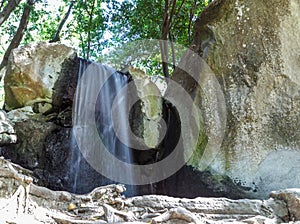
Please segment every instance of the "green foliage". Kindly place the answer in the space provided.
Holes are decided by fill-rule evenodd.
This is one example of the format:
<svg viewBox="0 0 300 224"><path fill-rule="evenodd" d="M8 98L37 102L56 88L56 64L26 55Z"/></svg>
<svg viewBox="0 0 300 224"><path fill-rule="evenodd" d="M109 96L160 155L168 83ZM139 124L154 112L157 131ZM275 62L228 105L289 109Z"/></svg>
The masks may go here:
<svg viewBox="0 0 300 224"><path fill-rule="evenodd" d="M77 48L81 57L88 58L113 65L120 69L129 64L131 64L142 69L151 75L157 75L162 74L161 68L159 47L157 44L149 50L149 46L136 46L137 41L148 39L152 40L161 38L165 9L165 0L155 0L151 1L141 0L74 0L74 4L70 15L60 34L61 41ZM38 0L33 7L26 33L23 38L22 44L26 44L39 41L49 41L55 34L61 21L71 4L70 0L57 1L49 0ZM191 43L192 37L192 28L197 16L209 2L202 0L177 0L174 14L171 23L169 39L176 43L187 47ZM0 57L4 54L5 50L15 33L25 4L27 0L23 0L19 5L12 13L9 18L0 28ZM4 0L0 6L0 11L7 4L8 0ZM171 46L169 44L169 58L172 58ZM176 61L179 60L181 53L176 52Z"/></svg>
<svg viewBox="0 0 300 224"><path fill-rule="evenodd" d="M159 41L156 39L140 39L142 40L137 39L137 40L128 41L128 42L119 47L114 47L111 51L104 55L105 60L102 60L106 63L119 70L121 70L129 65L142 69L145 73L151 76L162 75L161 66L161 58L159 45ZM175 61L177 65L186 48L182 45L174 43L175 57ZM168 52L169 57L172 58L171 46ZM170 66L170 71L172 71L174 67Z"/></svg>
<svg viewBox="0 0 300 224"><path fill-rule="evenodd" d="M135 39L148 39L153 38L157 39L160 38L161 27L163 16L163 0L155 1L151 1L137 0L135 1L124 1L123 3L113 4L111 10L109 6L109 10L113 12L111 15L111 21L112 25L109 30L114 34L112 40L118 42L122 41L125 42Z"/></svg>
<svg viewBox="0 0 300 224"><path fill-rule="evenodd" d="M0 58L3 54L4 55L6 48L9 44L17 29L19 18L21 17L22 11L22 6L18 6L10 16L8 20L7 19L1 27L0 25ZM3 9L6 4L7 4L8 0L4 1L3 0L3 5L0 9L1 10Z"/></svg>
<svg viewBox="0 0 300 224"><path fill-rule="evenodd" d="M39 2L32 10L29 23L26 34L25 35L23 40L23 44L27 44L32 42L43 41L48 41L51 37L51 36L55 31L64 12L65 6L66 5L62 5L58 7L58 8L54 10L51 10L47 7L49 6L47 2Z"/></svg>
<svg viewBox="0 0 300 224"><path fill-rule="evenodd" d="M36 2L31 11L29 23L21 44L25 45L33 42L44 41L48 41L51 35L55 31L57 27L61 16L62 16L64 7L63 5L56 8L58 9L50 8L47 2L42 0ZM22 13L23 10L26 4L26 1L22 1L9 17L9 18L0 28L0 36L4 38L0 38L0 57L3 55L6 49L17 30Z"/></svg>
<svg viewBox="0 0 300 224"><path fill-rule="evenodd" d="M101 6L102 2L101 0L79 0L75 2L73 10L73 23L69 24L68 28L74 37L79 39L79 47L81 55L86 58L90 58L94 59L98 57L103 49L103 36L106 29L106 19L103 14L103 11Z"/></svg>
<svg viewBox="0 0 300 224"><path fill-rule="evenodd" d="M114 50L100 60L113 65L119 69L129 64L133 65L142 69L149 75L162 75L160 52L156 47L151 55L145 56L145 52L140 52L139 47L133 46L131 45L136 45L136 40L151 39L149 40L161 38L162 27L164 15L164 7L165 1L163 0L148 1L142 0L126 0L121 3L117 1L107 1L107 8L106 12L109 16L110 25L108 29L112 35L108 45L111 46ZM176 2L176 8L170 30L172 42L183 46L188 47L191 42L193 34L193 26L197 16L209 2L205 1L185 0L180 0ZM171 45L169 47L169 59L172 59ZM171 62L168 69L172 72L173 68ZM178 54L175 54L175 61L178 62Z"/></svg>

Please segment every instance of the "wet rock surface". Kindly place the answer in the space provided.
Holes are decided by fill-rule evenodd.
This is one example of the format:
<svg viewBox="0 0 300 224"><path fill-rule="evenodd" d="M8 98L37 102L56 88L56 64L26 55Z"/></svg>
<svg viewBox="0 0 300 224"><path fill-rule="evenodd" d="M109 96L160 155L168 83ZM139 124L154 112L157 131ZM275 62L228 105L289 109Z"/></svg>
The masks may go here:
<svg viewBox="0 0 300 224"><path fill-rule="evenodd" d="M82 195L78 195L63 191L52 191L46 188L37 186L32 182L31 172L2 158L0 160L0 172L1 184L0 193L1 223L97 223L193 223L197 224L208 223L280 223L287 222L292 223L300 220L297 211L299 211L299 189L289 189L272 193L271 198L264 200L251 200L247 199L233 200L225 198L197 198L193 199L175 198L164 196L152 195L127 198L121 195L126 191L123 185L110 185L97 188L87 194Z"/></svg>
<svg viewBox="0 0 300 224"><path fill-rule="evenodd" d="M22 122L17 122L15 125L16 133L18 137L18 141L17 144L7 145L4 147L2 147L2 155L12 160L29 169L33 170L39 167L44 167L46 160L44 148L44 144L48 135L55 129L57 128L55 124L50 122L46 122L39 120L34 119L30 119Z"/></svg>

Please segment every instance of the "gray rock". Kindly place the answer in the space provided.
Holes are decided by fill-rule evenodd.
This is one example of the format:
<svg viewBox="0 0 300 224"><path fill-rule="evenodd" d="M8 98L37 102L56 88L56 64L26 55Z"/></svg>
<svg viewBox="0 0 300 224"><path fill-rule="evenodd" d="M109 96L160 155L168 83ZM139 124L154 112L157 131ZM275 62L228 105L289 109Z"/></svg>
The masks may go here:
<svg viewBox="0 0 300 224"><path fill-rule="evenodd" d="M12 110L7 113L7 116L9 120L13 122L13 123L22 122L31 118L35 116L36 115L33 111L31 106L28 106L24 107Z"/></svg>
<svg viewBox="0 0 300 224"><path fill-rule="evenodd" d="M142 127L137 127L137 131L141 129L141 133L137 133L138 136L141 136L142 140L145 144L146 147L153 148L158 147L158 145L161 141L162 132L167 131L162 129L162 123L163 103L162 96L158 88L144 72L136 68L130 67L129 71L133 78L136 89L137 95L140 100L139 102L141 107L142 120L140 126Z"/></svg>
<svg viewBox="0 0 300 224"><path fill-rule="evenodd" d="M7 118L7 114L2 110L0 110L0 144L1 146L9 144L13 144L17 142L17 138L16 133L14 129L13 123Z"/></svg>
<svg viewBox="0 0 300 224"><path fill-rule="evenodd" d="M57 80L61 79L62 64L69 59L74 59L76 55L75 50L62 44L42 42L43 43L33 44L18 48L13 50L10 56L4 81L5 95L5 107L10 110L39 103L48 105L43 107L40 104L39 108L40 112L46 112L50 110L49 104L52 104L52 99L54 96L54 91Z"/></svg>
<svg viewBox="0 0 300 224"><path fill-rule="evenodd" d="M200 111L200 118L191 117L188 125L182 124L184 146L186 153L192 147L195 151L189 161L191 165L199 170L209 167L218 173L227 175L238 184L248 188L257 197L266 197L271 190L292 187L300 185L299 159L300 153L300 81L299 77L300 64L299 60L300 42L300 29L298 9L300 5L299 0L289 0L284 2L277 0L266 1L254 0L250 1L242 0L216 0L200 14L195 26L195 37L191 47L193 51L198 53L205 61L197 61L202 66L196 79L192 79L190 73L192 69L185 72L177 70L171 78L181 85L193 98ZM200 133L196 136L186 134L190 127L194 123L193 119L205 123L200 128ZM193 54L189 54L182 62L190 68L193 61ZM187 116L188 112L182 111L179 118ZM170 85L167 94L172 94L173 89ZM197 79L201 83L201 87L196 83ZM197 144L192 144L195 137ZM215 78L219 82L212 82ZM184 103L184 98L179 100Z"/></svg>

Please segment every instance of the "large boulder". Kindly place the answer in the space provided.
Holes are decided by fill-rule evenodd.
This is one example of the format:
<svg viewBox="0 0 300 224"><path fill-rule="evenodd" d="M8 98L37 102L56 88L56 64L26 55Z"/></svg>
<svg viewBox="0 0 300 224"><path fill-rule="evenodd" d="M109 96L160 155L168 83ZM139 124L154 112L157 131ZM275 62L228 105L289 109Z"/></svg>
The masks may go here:
<svg viewBox="0 0 300 224"><path fill-rule="evenodd" d="M10 56L4 81L5 91L5 108L8 110L19 108L25 106L30 106L36 104L35 106L39 112L46 112L52 109L53 105L53 98L57 98L55 95L56 92L68 92L66 86L57 85L57 81L63 79L61 76L65 75L62 71L62 65L68 61L74 60L76 56L76 52L74 49L61 44L41 42L42 43L33 44L14 49ZM57 90L57 87L61 87L62 88Z"/></svg>
<svg viewBox="0 0 300 224"><path fill-rule="evenodd" d="M160 137L161 133L161 125L163 117L162 115L163 109L163 102L161 94L157 86L146 76L135 79L135 85L137 89L137 93L140 100L141 106L142 126L143 126L142 135L143 140L147 146L147 147L154 148L158 146L161 140Z"/></svg>
<svg viewBox="0 0 300 224"><path fill-rule="evenodd" d="M9 121L13 123L16 133L10 133L10 130L1 132L0 137L6 137L8 131L14 139L14 141L2 140L2 143L15 143L1 147L0 154L33 171L34 174L39 184L57 189L66 189L62 183L64 179L68 174L66 170L69 165L66 161L70 151L70 135L57 136L56 134L60 133L64 130L70 131L72 124L72 106L77 83L78 71L80 64L80 59L76 57L76 53L74 49L58 43L49 43L44 42L21 47L13 50L10 56L5 77L5 109L10 110L7 114L8 118L5 122ZM17 135L18 141L15 140Z"/></svg>
<svg viewBox="0 0 300 224"><path fill-rule="evenodd" d="M216 0L205 9L196 21L194 41L192 45L192 50L198 53L205 61L198 79L204 81L204 90L194 83L199 80L192 79L187 73L180 70L174 73L172 79L180 83L193 98L194 102L201 110L201 114L205 125L201 126L198 142L195 152L190 160L191 165L201 170L206 166L202 164L209 160L209 167L219 173L229 175L236 183L251 189L256 196L265 197L269 191L282 188L300 186L300 128L300 80L299 76L300 66L299 54L300 50L300 16L299 12L300 0L289 0L285 1L273 0L269 1L253 0ZM214 137L213 132L222 129L222 124L224 128L224 137L220 142L220 149L213 148L219 154L207 152L206 147L207 140L203 141L207 136ZM219 101L215 107L206 108L207 102L211 96L203 94L210 92L215 93L220 86L220 93L224 92L223 102ZM213 73L219 82L219 86L213 86L212 82L203 79L207 73ZM206 156L205 161L201 160L201 154ZM222 112L222 102L226 111ZM186 142L184 150L189 150ZM188 114L180 114L181 117ZM191 61L186 59L187 64Z"/></svg>
<svg viewBox="0 0 300 224"><path fill-rule="evenodd" d="M143 164L155 162L157 158L157 154L161 150L160 144L162 140L162 136L165 134L163 128L165 122L163 116L163 99L160 91L147 75L146 73L139 69L130 66L129 71L128 71L133 78L133 82L129 83L128 100L137 102L132 102L133 105L129 114L129 119L132 132L134 136L131 139L131 144L133 144L133 148L140 149L135 151L135 161L139 164Z"/></svg>

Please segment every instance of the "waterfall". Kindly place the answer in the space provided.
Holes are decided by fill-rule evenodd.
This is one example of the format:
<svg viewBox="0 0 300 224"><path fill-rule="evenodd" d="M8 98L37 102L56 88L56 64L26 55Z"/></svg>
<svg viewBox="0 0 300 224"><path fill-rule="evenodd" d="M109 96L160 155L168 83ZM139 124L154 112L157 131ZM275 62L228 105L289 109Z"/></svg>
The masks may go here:
<svg viewBox="0 0 300 224"><path fill-rule="evenodd" d="M126 175L126 178L133 178L132 174L114 174L114 163L105 168L112 174L105 178L101 171L92 166L94 164L101 163L107 158L101 158L91 165L89 160L99 158L97 154L98 150L107 150L117 159L129 164L132 163L132 154L129 148L119 140L115 133L116 126L120 126L122 130L128 130L126 119L128 119L128 110L126 107L127 96L118 94L123 87L128 83L128 77L107 66L85 60L81 60L79 70L78 83L73 106L73 130L71 136L71 152L69 165L70 169L70 191L77 193L85 193L91 190L95 187L108 184L115 183L115 180L110 180L109 176ZM118 118L112 117L112 106L117 101ZM96 132L92 131L95 126ZM128 137L125 132L123 136ZM100 140L103 144L99 144Z"/></svg>

